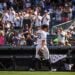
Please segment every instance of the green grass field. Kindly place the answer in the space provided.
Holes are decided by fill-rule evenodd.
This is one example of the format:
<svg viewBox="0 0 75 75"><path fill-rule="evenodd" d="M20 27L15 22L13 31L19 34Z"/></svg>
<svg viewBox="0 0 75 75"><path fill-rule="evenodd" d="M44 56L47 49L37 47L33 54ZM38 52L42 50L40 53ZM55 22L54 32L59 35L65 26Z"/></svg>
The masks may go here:
<svg viewBox="0 0 75 75"><path fill-rule="evenodd" d="M12 71L0 71L0 75L75 75L75 72L27 72L21 71L23 72L16 71L18 72L14 71L16 72Z"/></svg>

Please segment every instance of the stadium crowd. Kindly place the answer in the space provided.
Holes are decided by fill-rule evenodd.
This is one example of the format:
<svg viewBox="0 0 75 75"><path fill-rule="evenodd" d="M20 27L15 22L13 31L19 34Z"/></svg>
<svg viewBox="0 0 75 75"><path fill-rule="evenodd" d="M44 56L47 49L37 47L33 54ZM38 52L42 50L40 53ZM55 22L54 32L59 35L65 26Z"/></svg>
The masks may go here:
<svg viewBox="0 0 75 75"><path fill-rule="evenodd" d="M51 28L54 24L58 24L69 21L73 19L74 19L75 13L74 14L75 10L75 5L74 3L72 7L72 1L70 0L7 0L5 1L0 3L0 17L1 15L0 22L0 45L5 45L22 46L30 46L37 45L36 41L37 37L36 35L36 31L40 29L41 25L45 24L48 25L50 31L51 29ZM72 37L72 35L74 32L74 28L72 25L69 30L70 31L65 32L62 27L57 29L55 34L59 36L53 40L50 40L50 45L66 45L71 46L71 45L68 40L68 39ZM53 22L53 24L51 24L52 22Z"/></svg>
<svg viewBox="0 0 75 75"><path fill-rule="evenodd" d="M62 28L57 28L55 33L52 33L51 30L52 26L63 23L64 22L70 21L71 20L75 18L75 0L2 0L2 1L0 0L0 46L6 45L15 46L36 46L37 44L36 39L37 41L37 36L36 31L40 29L41 25L48 25L48 29L49 29L48 35L56 35L57 37L48 41L49 46L71 46L74 44L70 43L69 39L72 39L72 35L74 35L75 33L75 28L74 24L71 26L70 27L67 31L63 31L65 30L61 27Z"/></svg>

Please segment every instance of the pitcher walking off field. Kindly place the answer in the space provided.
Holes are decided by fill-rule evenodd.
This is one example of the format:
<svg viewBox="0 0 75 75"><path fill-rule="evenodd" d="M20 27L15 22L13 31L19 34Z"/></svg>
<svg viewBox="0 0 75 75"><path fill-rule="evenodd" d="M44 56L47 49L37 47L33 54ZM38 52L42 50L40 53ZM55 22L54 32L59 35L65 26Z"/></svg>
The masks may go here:
<svg viewBox="0 0 75 75"><path fill-rule="evenodd" d="M48 26L46 25L42 25L40 30L37 31L37 37L38 35L37 40L36 53L35 59L36 57L36 63L40 64L36 66L40 68L41 67L40 63L42 60L44 64L48 67L49 67L50 70L50 68L49 55L49 51L47 45L47 38Z"/></svg>

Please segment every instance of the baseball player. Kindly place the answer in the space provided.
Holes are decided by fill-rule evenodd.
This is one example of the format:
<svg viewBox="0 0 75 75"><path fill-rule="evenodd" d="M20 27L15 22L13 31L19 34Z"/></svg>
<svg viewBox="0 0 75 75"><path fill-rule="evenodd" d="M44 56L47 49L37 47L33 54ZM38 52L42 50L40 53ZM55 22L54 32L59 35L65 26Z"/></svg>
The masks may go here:
<svg viewBox="0 0 75 75"><path fill-rule="evenodd" d="M40 28L37 32L37 43L36 50L36 54L35 59L36 57L36 63L39 64L35 67L41 68L41 62L42 60L44 64L50 69L49 55L49 51L47 45L47 38L48 26L47 25L43 25L42 24L41 29Z"/></svg>

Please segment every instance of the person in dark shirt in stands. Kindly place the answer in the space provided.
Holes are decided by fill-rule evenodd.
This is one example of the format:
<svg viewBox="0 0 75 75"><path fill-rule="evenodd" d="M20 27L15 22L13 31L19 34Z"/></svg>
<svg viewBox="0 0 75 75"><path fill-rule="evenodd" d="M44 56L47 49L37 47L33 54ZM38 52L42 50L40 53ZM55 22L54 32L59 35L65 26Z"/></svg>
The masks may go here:
<svg viewBox="0 0 75 75"><path fill-rule="evenodd" d="M1 20L0 23L0 30L3 30L3 25Z"/></svg>
<svg viewBox="0 0 75 75"><path fill-rule="evenodd" d="M28 34L26 38L26 45L29 46L33 46L34 44L33 38L32 38L31 34Z"/></svg>
<svg viewBox="0 0 75 75"><path fill-rule="evenodd" d="M23 32L23 33L25 37L26 38L29 32L29 28L27 23L24 27Z"/></svg>

